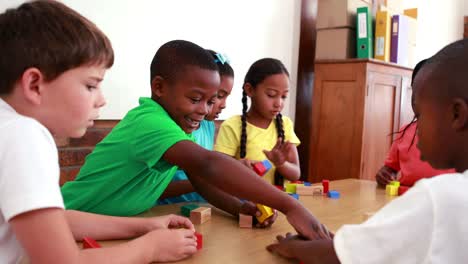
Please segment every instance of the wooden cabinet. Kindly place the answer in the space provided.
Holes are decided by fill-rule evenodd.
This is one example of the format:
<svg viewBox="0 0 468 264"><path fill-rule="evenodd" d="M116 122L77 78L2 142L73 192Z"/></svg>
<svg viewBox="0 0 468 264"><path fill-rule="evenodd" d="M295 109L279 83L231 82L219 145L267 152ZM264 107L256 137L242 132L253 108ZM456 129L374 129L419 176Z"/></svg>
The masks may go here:
<svg viewBox="0 0 468 264"><path fill-rule="evenodd" d="M377 171L382 165L394 137L392 133L396 131L406 122L412 119L411 100L411 69L374 60L352 59L336 61L317 61L315 65L315 74L312 107L312 131L309 149L311 154L309 162L309 180L315 182L325 179L335 180L349 178L374 179Z"/></svg>

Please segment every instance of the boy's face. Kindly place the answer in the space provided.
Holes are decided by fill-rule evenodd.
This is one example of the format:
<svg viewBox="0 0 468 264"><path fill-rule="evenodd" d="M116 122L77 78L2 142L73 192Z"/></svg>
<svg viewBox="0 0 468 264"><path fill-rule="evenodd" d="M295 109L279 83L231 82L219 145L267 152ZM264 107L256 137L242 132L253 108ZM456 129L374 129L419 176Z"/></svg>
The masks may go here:
<svg viewBox="0 0 468 264"><path fill-rule="evenodd" d="M105 100L100 88L100 84L104 77L106 67L98 66L82 66L66 71L52 81L43 83L43 93L41 101L41 108L38 117L43 124L55 135L71 137L80 137L84 135L87 128L93 125L93 120L97 119L99 115L99 109L105 105Z"/></svg>
<svg viewBox="0 0 468 264"><path fill-rule="evenodd" d="M287 75L282 73L280 74L276 74L269 76L266 78L254 88L250 86L245 90L252 101L252 105L251 109L255 112L260 116L266 119L273 119L283 110L284 104L289 92L289 79Z"/></svg>
<svg viewBox="0 0 468 264"><path fill-rule="evenodd" d="M200 123L211 110L213 104L220 85L220 78L217 71L208 70L193 66L186 66L184 72L179 74L179 79L172 82L162 80L158 81L158 76L153 79L152 86L152 90L156 101L164 107L171 117L186 133L190 133L199 128Z"/></svg>
<svg viewBox="0 0 468 264"><path fill-rule="evenodd" d="M454 145L453 135L450 128L450 115L449 106L444 98L443 100L435 91L444 87L439 87L439 82L430 79L430 74L422 69L415 80L414 89L414 100L413 109L417 119L417 134L419 139L417 147L421 150L421 159L430 163L434 168L443 169L452 168L451 162L453 153Z"/></svg>
<svg viewBox="0 0 468 264"><path fill-rule="evenodd" d="M234 79L232 77L228 76L221 76L221 81L220 88L219 88L215 102L213 105L212 109L206 117L206 119L211 121L217 119L222 111L226 106L226 102L227 98L231 93L233 86Z"/></svg>

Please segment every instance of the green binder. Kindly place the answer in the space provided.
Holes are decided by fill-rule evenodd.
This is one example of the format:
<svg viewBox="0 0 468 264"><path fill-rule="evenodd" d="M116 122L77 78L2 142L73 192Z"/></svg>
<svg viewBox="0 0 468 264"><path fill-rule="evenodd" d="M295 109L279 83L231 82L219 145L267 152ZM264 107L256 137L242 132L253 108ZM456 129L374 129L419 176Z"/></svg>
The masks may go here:
<svg viewBox="0 0 468 264"><path fill-rule="evenodd" d="M357 58L373 58L373 38L372 17L370 11L368 7L358 7L357 10L357 32L356 30L357 38L356 36L357 42Z"/></svg>

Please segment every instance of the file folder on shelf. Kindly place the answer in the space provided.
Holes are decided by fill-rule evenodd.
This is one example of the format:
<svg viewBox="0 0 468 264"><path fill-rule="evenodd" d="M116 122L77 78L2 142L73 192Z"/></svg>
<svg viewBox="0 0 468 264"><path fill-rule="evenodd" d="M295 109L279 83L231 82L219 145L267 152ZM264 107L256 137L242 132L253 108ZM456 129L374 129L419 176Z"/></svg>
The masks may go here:
<svg viewBox="0 0 468 264"><path fill-rule="evenodd" d="M372 17L370 11L368 7L361 7L357 9L357 50L357 58L373 58L373 44L372 21Z"/></svg>

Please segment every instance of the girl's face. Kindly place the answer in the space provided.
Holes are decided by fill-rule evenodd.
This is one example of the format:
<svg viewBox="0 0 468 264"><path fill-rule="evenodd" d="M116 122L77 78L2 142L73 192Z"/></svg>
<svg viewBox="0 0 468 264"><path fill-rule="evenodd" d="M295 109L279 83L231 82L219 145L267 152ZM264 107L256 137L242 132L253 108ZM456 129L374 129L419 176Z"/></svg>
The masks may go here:
<svg viewBox="0 0 468 264"><path fill-rule="evenodd" d="M289 77L283 73L270 75L255 87L252 87L249 83L245 87L247 95L251 98L251 106L249 113L253 114L266 119L270 120L274 118L282 111L284 107L284 103L288 95L289 91Z"/></svg>
<svg viewBox="0 0 468 264"><path fill-rule="evenodd" d="M227 98L231 93L233 86L234 79L230 76L221 76L221 82L220 87L218 91L216 99L212 107L212 109L205 119L211 121L217 119L222 111L226 106L226 102Z"/></svg>

